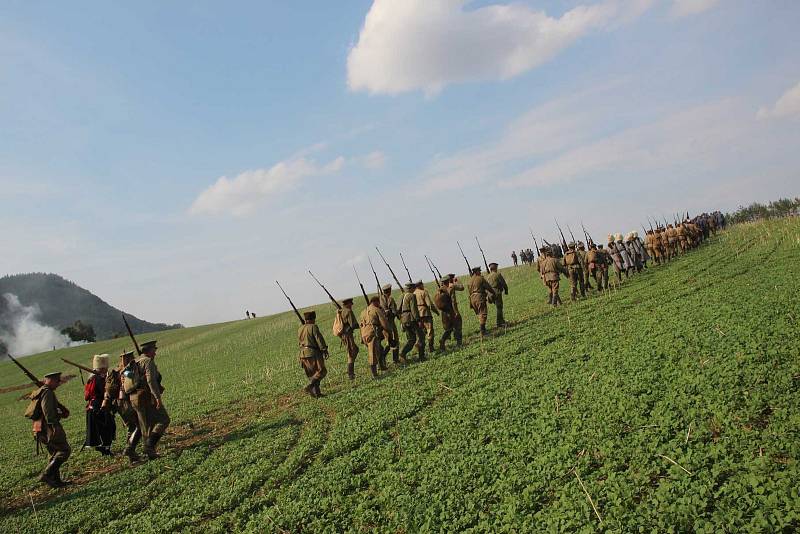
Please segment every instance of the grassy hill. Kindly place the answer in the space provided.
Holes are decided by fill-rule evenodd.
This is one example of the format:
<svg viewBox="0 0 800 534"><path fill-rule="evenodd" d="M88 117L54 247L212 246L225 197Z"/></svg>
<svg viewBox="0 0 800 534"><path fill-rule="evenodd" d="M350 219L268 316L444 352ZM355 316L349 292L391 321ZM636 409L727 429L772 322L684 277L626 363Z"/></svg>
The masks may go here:
<svg viewBox="0 0 800 534"><path fill-rule="evenodd" d="M81 383L73 379L57 392L74 413L65 426L75 451L64 473L81 482L63 491L44 490L34 481L46 458L36 458L19 391L0 394L0 531L136 531L173 532L287 531L326 532L358 531L625 532L796 531L800 526L800 494L798 490L800 443L799 281L795 273L800 250L800 222L797 218L737 226L681 259L631 278L620 290L554 310L546 306L546 292L530 267L504 270L512 291L505 308L514 325L481 342L464 296L466 347L402 369L394 369L382 380L370 381L364 359L358 360L356 384L346 381L344 352L329 336L333 314L330 305L317 306L322 330L333 347L324 399L312 400L298 392L305 380L296 358L296 318L291 314L158 333L160 365L167 389L164 400L174 419L160 460L131 467L122 458L102 459L93 451L77 452L83 439ZM90 354L79 347L25 358L35 372L66 368L58 356L89 362ZM8 363L0 363L0 388L22 383L19 372ZM98 343L91 350L117 353L128 343L123 339Z"/></svg>
<svg viewBox="0 0 800 534"><path fill-rule="evenodd" d="M41 311L38 318L42 323L60 330L79 320L92 325L98 339L107 339L117 334L125 333L126 329L121 317L122 311L110 305L89 291L55 274L41 273L29 273L4 276L0 280L0 295L7 293L15 294L24 306L37 305ZM133 316L126 314L133 331L137 333L158 331L180 327L180 325L169 325L161 323L151 323Z"/></svg>

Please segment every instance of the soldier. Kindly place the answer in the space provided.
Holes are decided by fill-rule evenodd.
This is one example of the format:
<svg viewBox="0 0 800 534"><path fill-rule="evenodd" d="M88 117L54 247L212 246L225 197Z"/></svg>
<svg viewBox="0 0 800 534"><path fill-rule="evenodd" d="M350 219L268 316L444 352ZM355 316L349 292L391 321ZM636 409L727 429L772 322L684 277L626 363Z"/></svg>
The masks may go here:
<svg viewBox="0 0 800 534"><path fill-rule="evenodd" d="M342 301L342 309L337 311L341 317L343 328L340 338L347 352L347 371L350 381L355 379L354 365L359 349L354 338L354 330L359 328L358 322L352 309L353 305L353 298L347 298Z"/></svg>
<svg viewBox="0 0 800 534"><path fill-rule="evenodd" d="M463 319L458 307L457 296L457 291L464 291L465 289L464 285L459 282L455 274L451 273L446 276L449 280L448 290L451 300L453 312L452 322L453 330L453 336L456 341L456 345L460 347L462 344L462 335Z"/></svg>
<svg viewBox="0 0 800 534"><path fill-rule="evenodd" d="M577 245L578 247L577 253L580 259L582 271L584 286L585 290L589 290L593 288L590 283L590 275L588 265L587 254L588 254L582 241L579 241Z"/></svg>
<svg viewBox="0 0 800 534"><path fill-rule="evenodd" d="M60 468L67 460L72 452L60 420L69 417L69 411L58 402L54 392L61 383L61 372L55 372L44 375L43 385L30 395L31 401L25 413L26 416L33 420L33 429L34 437L37 443L45 446L50 455L48 463L44 471L39 477L39 481L45 483L54 489L67 485L60 477Z"/></svg>
<svg viewBox="0 0 800 534"><path fill-rule="evenodd" d="M398 316L397 304L392 295L392 288L391 284L385 284L382 288L381 305L386 315L388 322L388 328L386 333L387 339L386 353L391 347L394 364L399 362L399 338L398 331L395 320Z"/></svg>
<svg viewBox="0 0 800 534"><path fill-rule="evenodd" d="M656 239L653 230L647 230L645 236L644 241L644 245L646 250L648 254L653 260L656 265L661 265L661 257L657 246L656 245Z"/></svg>
<svg viewBox="0 0 800 534"><path fill-rule="evenodd" d="M377 368L380 365L381 370L387 370L385 363L385 353L382 346L382 342L389 329L388 319L380 305L380 297L376 295L370 298L369 304L360 315L360 330L362 342L368 347L368 361L373 379L378 377Z"/></svg>
<svg viewBox="0 0 800 534"><path fill-rule="evenodd" d="M485 278L494 291L494 296L489 298L489 302L492 302L496 308L497 326L498 328L506 325L503 312L503 294L508 295L509 288L503 276L498 270L498 264L494 262L488 264L489 272Z"/></svg>
<svg viewBox="0 0 800 534"><path fill-rule="evenodd" d="M559 280L562 273L566 276L570 276L568 272L561 262L552 256L552 251L550 247L543 247L540 249L539 270L541 278L549 290L549 303L554 307L562 304L559 293Z"/></svg>
<svg viewBox="0 0 800 534"><path fill-rule="evenodd" d="M152 340L142 344L140 348L142 354L134 363L138 367L139 379L134 381L136 386L129 393L130 400L137 414L141 431L145 440L143 448L146 455L150 461L159 457L156 451L156 446L171 421L163 402L162 396L165 389L162 385L162 377L156 365L155 360L157 350L156 341Z"/></svg>
<svg viewBox="0 0 800 534"><path fill-rule="evenodd" d="M598 292L602 289L608 290L609 288L608 274L609 268L613 261L611 255L604 249L602 244L597 245L597 259L596 280L598 284Z"/></svg>
<svg viewBox="0 0 800 534"><path fill-rule="evenodd" d="M137 461L141 458L135 451L142 434L139 424L137 415L130 401L129 397L122 388L122 372L134 358L134 351L127 351L120 355L120 359L117 369L110 370L106 376L104 397L101 408L112 413L118 413L127 429L126 444L123 453L132 463Z"/></svg>
<svg viewBox="0 0 800 534"><path fill-rule="evenodd" d="M582 268L580 262L580 258L576 250L576 246L574 242L568 244L568 249L564 256L564 263L568 271L568 277L570 282L571 294L571 300L576 301L578 290L580 290L580 296L585 298L585 288L583 282L583 277Z"/></svg>
<svg viewBox="0 0 800 534"><path fill-rule="evenodd" d="M597 246L593 243L591 243L588 252L586 253L587 269L587 274L589 274L595 278L598 293L601 293L603 289L601 269L604 258L602 254L598 252Z"/></svg>
<svg viewBox="0 0 800 534"><path fill-rule="evenodd" d="M114 416L109 410L103 409L103 400L105 393L109 358L109 354L93 355L92 368L94 372L84 386L84 398L87 402L86 411L86 435L84 446L92 447L103 455L108 456L112 455L111 446L116 434L116 428Z"/></svg>
<svg viewBox="0 0 800 534"><path fill-rule="evenodd" d="M322 397L320 382L327 374L325 360L328 356L328 347L318 327L315 323L316 312L312 310L303 313L304 323L298 331L299 359L302 367L309 380L309 384L303 388L307 394L315 398Z"/></svg>
<svg viewBox="0 0 800 534"><path fill-rule="evenodd" d="M451 280L449 277L442 277L437 291L434 298L434 302L436 306L441 312L441 316L443 332L439 342L439 352L445 352L446 349L445 344L450 337L454 330L454 321L455 313L453 309L453 305L450 288Z"/></svg>
<svg viewBox="0 0 800 534"><path fill-rule="evenodd" d="M429 294L425 288L422 280L418 280L414 293L416 298L419 312L420 324L426 334L427 348L429 353L434 352L434 324L432 314L439 315L439 311L435 306Z"/></svg>
<svg viewBox="0 0 800 534"><path fill-rule="evenodd" d="M512 250L511 256L513 263L514 267L518 266L518 258L516 253ZM521 250L521 255L523 255L523 259L525 254L524 250Z"/></svg>
<svg viewBox="0 0 800 534"><path fill-rule="evenodd" d="M672 224L668 224L665 232L667 236L669 251L669 255L670 259L671 259L677 256L678 241L678 237L677 233Z"/></svg>
<svg viewBox="0 0 800 534"><path fill-rule="evenodd" d="M416 346L420 362L426 360L425 353L424 335L420 326L419 318L419 310L415 294L416 285L412 282L405 284L405 291L401 300L399 311L399 315L402 328L406 334L407 341L402 350L400 356L402 361L406 362L408 353Z"/></svg>
<svg viewBox="0 0 800 534"><path fill-rule="evenodd" d="M668 236L665 228L661 227L658 230L658 240L662 259L662 263L665 263L671 259L671 254L669 244Z"/></svg>
<svg viewBox="0 0 800 534"><path fill-rule="evenodd" d="M480 331L481 336L486 336L486 324L488 312L487 307L487 293L496 296L495 291L481 274L481 267L473 267L468 286L470 302L471 307L479 319Z"/></svg>

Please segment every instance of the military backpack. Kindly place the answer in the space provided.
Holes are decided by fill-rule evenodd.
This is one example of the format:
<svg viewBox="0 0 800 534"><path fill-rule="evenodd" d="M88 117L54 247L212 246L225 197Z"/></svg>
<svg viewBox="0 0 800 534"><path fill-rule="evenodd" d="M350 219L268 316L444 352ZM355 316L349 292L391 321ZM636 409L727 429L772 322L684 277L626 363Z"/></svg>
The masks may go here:
<svg viewBox="0 0 800 534"><path fill-rule="evenodd" d="M142 371L139 365L135 360L131 360L124 368L122 372L122 387L125 394L130 394L141 388L144 382L144 379Z"/></svg>

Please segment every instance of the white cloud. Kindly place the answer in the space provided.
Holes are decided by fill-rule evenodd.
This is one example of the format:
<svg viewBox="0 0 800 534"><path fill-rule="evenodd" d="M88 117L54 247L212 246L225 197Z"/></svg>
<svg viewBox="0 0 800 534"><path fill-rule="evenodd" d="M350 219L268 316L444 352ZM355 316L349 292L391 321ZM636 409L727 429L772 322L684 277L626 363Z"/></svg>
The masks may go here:
<svg viewBox="0 0 800 534"><path fill-rule="evenodd" d="M357 42L350 50L347 61L348 85L351 90L393 94L407 91L420 90L433 95L448 84L472 80L502 80L514 77L545 62L586 34L635 17L651 5L651 0L607 0L591 5L578 6L555 18L521 4L495 4L475 9L466 9L467 0L375 0L366 17Z"/></svg>
<svg viewBox="0 0 800 534"><path fill-rule="evenodd" d="M720 2L718 0L673 0L673 3L671 11L673 16L680 17L702 13L710 9Z"/></svg>
<svg viewBox="0 0 800 534"><path fill-rule="evenodd" d="M370 153L360 158L359 157L359 162L362 166L368 170L376 170L381 169L385 166L386 160L385 154L381 151L374 151Z"/></svg>
<svg viewBox="0 0 800 534"><path fill-rule="evenodd" d="M197 196L190 209L191 214L218 214L227 213L238 216L249 214L263 201L297 187L302 180L306 178L330 174L340 171L346 160L341 156L323 165L318 165L315 161L300 157L280 162L267 169L248 170L232 178L223 176Z"/></svg>
<svg viewBox="0 0 800 534"><path fill-rule="evenodd" d="M757 115L759 119L778 118L800 115L800 82L788 90L780 97L772 108L763 107L759 110Z"/></svg>

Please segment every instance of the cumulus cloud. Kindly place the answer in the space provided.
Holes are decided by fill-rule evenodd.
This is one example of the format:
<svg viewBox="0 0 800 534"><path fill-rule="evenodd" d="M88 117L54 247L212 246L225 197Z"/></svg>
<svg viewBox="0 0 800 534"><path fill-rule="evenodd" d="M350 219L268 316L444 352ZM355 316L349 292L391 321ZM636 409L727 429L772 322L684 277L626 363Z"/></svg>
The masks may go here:
<svg viewBox="0 0 800 534"><path fill-rule="evenodd" d="M428 94L435 94L447 84L473 80L502 80L511 78L542 64L591 31L605 28L637 16L652 4L652 0L607 0L591 5L580 5L555 18L522 4L496 4L467 10L467 0L375 0L366 17L357 42L350 50L347 61L348 86L351 90L391 94L422 89Z"/></svg>
<svg viewBox="0 0 800 534"><path fill-rule="evenodd" d="M759 119L780 118L800 115L800 82L785 92L771 108L763 107L759 110L757 115Z"/></svg>
<svg viewBox="0 0 800 534"><path fill-rule="evenodd" d="M718 0L673 0L673 3L671 11L673 16L682 17L701 13L710 9L720 2Z"/></svg>
<svg viewBox="0 0 800 534"><path fill-rule="evenodd" d="M263 201L295 188L306 178L326 175L336 173L344 167L345 159L341 156L321 166L313 160L303 157L297 157L278 163L267 169L258 169L245 171L232 178L223 176L197 196L190 209L191 214L222 214L226 213L238 216L250 214Z"/></svg>

